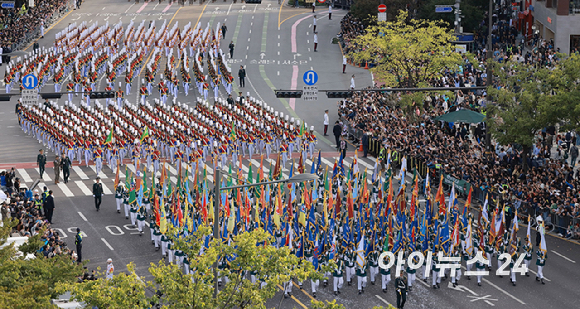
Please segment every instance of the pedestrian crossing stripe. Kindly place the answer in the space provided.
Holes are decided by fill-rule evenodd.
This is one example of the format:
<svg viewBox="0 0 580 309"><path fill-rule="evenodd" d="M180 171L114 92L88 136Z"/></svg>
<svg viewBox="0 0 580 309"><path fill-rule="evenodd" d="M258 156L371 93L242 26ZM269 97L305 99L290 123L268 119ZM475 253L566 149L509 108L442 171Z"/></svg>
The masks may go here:
<svg viewBox="0 0 580 309"><path fill-rule="evenodd" d="M48 168L43 175L43 181L38 184L39 191L42 191L44 186L54 191L55 197L92 196L92 185L97 177L95 166L80 166L76 165L71 168L70 182L66 184L62 182L52 187L46 185L45 182L49 184L52 180L48 174L52 172L53 168ZM104 167L99 174L102 179L103 189L104 195L110 195L114 194L114 182L116 170L112 170L109 166L103 165ZM35 179L39 178L39 170L37 167L28 169L15 169L22 182L31 185ZM260 159L254 159L248 160L247 158L242 160L242 168L246 176L249 169L251 163L254 179L259 171ZM364 165L368 168L368 181L370 182L374 167L374 159L365 159L367 162L358 157L361 173ZM328 167L330 174L334 165L334 160L339 160L338 156L329 158L321 158L323 171ZM166 163L169 179L173 184L177 184L177 168ZM266 178L270 170L270 165L274 168L276 161L275 159L265 159L263 162L264 175ZM306 174L312 170L312 165L316 165L318 161L315 156L314 161L310 159L305 160L304 170ZM133 172L133 177L135 177L135 166L132 164L126 164L120 167L119 177L125 177L124 169L127 168ZM214 179L214 167L206 164L207 178L208 183L213 183ZM289 159L286 168L282 169L282 173L287 179L289 176L289 170L292 163ZM343 161L345 168L345 172L351 165L354 158L345 158ZM239 163L232 167L233 172L236 173L239 167ZM203 172L203 163L199 168L200 178ZM190 183L194 181L194 175L189 174ZM227 167L223 167L222 170L228 171L229 163ZM147 178L152 177L149 170ZM298 165L295 159L295 171ZM160 175L160 171L157 171L156 177Z"/></svg>
<svg viewBox="0 0 580 309"><path fill-rule="evenodd" d="M72 168L78 175L82 180L86 180L89 179L88 177L82 170L79 166L73 166Z"/></svg>

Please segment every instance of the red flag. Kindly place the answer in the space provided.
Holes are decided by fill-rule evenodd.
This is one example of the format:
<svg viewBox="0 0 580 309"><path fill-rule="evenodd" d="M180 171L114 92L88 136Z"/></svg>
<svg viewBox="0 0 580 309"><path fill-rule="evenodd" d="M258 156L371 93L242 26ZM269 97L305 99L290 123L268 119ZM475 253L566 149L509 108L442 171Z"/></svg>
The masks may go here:
<svg viewBox="0 0 580 309"><path fill-rule="evenodd" d="M157 196L155 196L154 204L154 208L156 224L158 226L160 226L160 214L159 197Z"/></svg>
<svg viewBox="0 0 580 309"><path fill-rule="evenodd" d="M354 215L354 202L352 196L352 185L350 180L349 182L349 191L347 195L347 201L348 213L349 219L353 219Z"/></svg>
<svg viewBox="0 0 580 309"><path fill-rule="evenodd" d="M179 197L175 200L177 200L176 205L177 210L178 214L179 225L180 227L183 226L184 222L183 221L183 214L181 208L180 198Z"/></svg>
<svg viewBox="0 0 580 309"><path fill-rule="evenodd" d="M274 169L273 177L275 180L278 179L281 172L280 154L279 152L278 155Z"/></svg>
<svg viewBox="0 0 580 309"><path fill-rule="evenodd" d="M337 189L337 197L335 203L335 213L336 215L340 214L341 210L341 202L340 193L340 189Z"/></svg>
<svg viewBox="0 0 580 309"><path fill-rule="evenodd" d="M300 155L298 169L299 173L304 173L303 156L302 152L300 152Z"/></svg>
<svg viewBox="0 0 580 309"><path fill-rule="evenodd" d="M205 194L203 198L202 211L202 216L205 223L207 223L208 212L207 211L207 200L205 196Z"/></svg>
<svg viewBox="0 0 580 309"><path fill-rule="evenodd" d="M291 199L292 198L288 198L288 221L290 222L292 220L293 216L293 205Z"/></svg>
<svg viewBox="0 0 580 309"><path fill-rule="evenodd" d="M466 208L468 209L463 211L466 213L470 212L469 211L469 208L471 204L472 194L472 188L470 185L470 187L467 199L465 203L464 208Z"/></svg>
<svg viewBox="0 0 580 309"><path fill-rule="evenodd" d="M439 202L439 214L445 214L446 212L445 198L443 190L443 175L441 175L440 180L440 182L438 190L436 194L435 201L438 202Z"/></svg>

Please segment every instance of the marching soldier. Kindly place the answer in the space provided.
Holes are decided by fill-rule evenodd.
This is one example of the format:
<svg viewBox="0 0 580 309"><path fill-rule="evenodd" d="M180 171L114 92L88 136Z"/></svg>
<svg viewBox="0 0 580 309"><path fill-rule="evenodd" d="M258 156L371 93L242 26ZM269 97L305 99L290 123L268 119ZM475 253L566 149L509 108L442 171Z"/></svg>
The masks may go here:
<svg viewBox="0 0 580 309"><path fill-rule="evenodd" d="M119 87L116 93L116 96L117 106L120 110L122 107L122 105L124 96L124 92L122 90L121 85L121 81L119 84Z"/></svg>
<svg viewBox="0 0 580 309"><path fill-rule="evenodd" d="M125 192L125 188L124 184L119 183L116 188L115 195L117 209L117 213L120 213L121 204L123 203L123 199Z"/></svg>
<svg viewBox="0 0 580 309"><path fill-rule="evenodd" d="M140 90L141 100L141 104L144 105L145 105L146 99L148 95L149 95L148 90L145 84L145 80L143 78L142 80L142 84Z"/></svg>
<svg viewBox="0 0 580 309"><path fill-rule="evenodd" d="M542 284L545 284L544 280L543 271L547 257L547 253L541 249L536 252L537 256L536 264L537 266L537 272L536 281L541 281Z"/></svg>
<svg viewBox="0 0 580 309"><path fill-rule="evenodd" d="M357 260L356 265L356 272L358 284L358 291L359 295L363 293L366 286L367 280L367 272L368 264L365 257L363 255L363 258L362 265L359 264Z"/></svg>

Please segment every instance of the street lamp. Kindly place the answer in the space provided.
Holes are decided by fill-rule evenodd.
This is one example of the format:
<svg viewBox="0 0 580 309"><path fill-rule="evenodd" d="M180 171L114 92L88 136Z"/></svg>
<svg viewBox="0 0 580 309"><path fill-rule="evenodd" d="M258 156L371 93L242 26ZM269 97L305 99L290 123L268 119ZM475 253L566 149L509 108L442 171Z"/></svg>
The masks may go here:
<svg viewBox="0 0 580 309"><path fill-rule="evenodd" d="M242 188L246 188L265 185L269 184L284 183L300 183L314 180L318 179L318 176L314 174L298 174L288 179L256 183L252 184L248 184L226 187L220 188L220 180L222 171L220 169L216 169L215 173L214 184L214 192L215 196L214 203L214 218L213 235L217 238L219 234L219 223L218 219L219 215L219 208L221 204L221 196L220 191L225 190L235 189ZM217 299L218 287L218 273L217 269L218 261L216 260L213 265L214 285L214 299Z"/></svg>

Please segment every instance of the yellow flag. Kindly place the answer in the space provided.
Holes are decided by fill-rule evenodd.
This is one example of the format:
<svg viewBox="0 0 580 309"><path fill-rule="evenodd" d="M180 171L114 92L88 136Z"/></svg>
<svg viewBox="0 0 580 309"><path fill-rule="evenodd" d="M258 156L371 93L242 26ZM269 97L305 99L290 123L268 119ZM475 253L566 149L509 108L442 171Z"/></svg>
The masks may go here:
<svg viewBox="0 0 580 309"><path fill-rule="evenodd" d="M165 234L167 230L167 222L165 208L163 201L163 199L161 199L161 203L160 207L161 211L160 226L160 232L163 234Z"/></svg>

